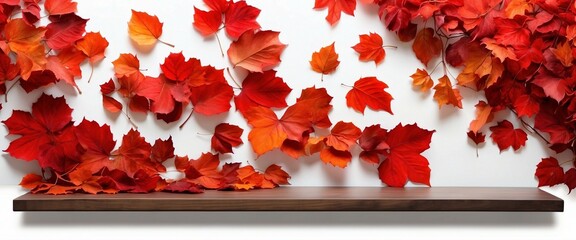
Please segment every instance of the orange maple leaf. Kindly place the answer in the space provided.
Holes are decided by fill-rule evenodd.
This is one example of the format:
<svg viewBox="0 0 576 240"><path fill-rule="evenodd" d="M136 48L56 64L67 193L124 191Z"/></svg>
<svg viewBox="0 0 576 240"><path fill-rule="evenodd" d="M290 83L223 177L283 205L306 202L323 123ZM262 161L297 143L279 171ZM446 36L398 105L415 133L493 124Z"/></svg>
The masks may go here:
<svg viewBox="0 0 576 240"><path fill-rule="evenodd" d="M435 89L434 98L438 103L440 109L443 105L447 105L449 104L457 107L462 109L462 103L461 101L462 97L458 89L453 88L449 78L445 75L440 78L438 84L433 88Z"/></svg>
<svg viewBox="0 0 576 240"><path fill-rule="evenodd" d="M416 73L415 73L410 76L413 80L413 83L412 83L414 87L419 87L421 92L426 92L432 87L434 83L431 77L428 72L424 69L417 69Z"/></svg>
<svg viewBox="0 0 576 240"><path fill-rule="evenodd" d="M322 74L321 80L323 80L323 76L326 74L329 74L335 71L341 61L337 60L339 55L335 52L334 44L336 43L332 43L331 45L321 48L318 52L314 52L310 61L311 66L313 70L317 72Z"/></svg>

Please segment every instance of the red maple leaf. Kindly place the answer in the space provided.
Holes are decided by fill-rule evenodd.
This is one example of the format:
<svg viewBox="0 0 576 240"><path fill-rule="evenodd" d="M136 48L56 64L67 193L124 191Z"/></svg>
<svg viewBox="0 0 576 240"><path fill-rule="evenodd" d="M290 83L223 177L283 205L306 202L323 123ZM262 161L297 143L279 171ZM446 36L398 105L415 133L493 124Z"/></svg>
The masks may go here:
<svg viewBox="0 0 576 240"><path fill-rule="evenodd" d="M390 103L393 98L390 94L383 90L389 86L383 82L379 81L376 77L366 77L358 80L351 89L346 96L346 101L348 106L351 107L357 111L363 113L366 107L367 106L374 110L383 110L393 115L391 108Z"/></svg>
<svg viewBox="0 0 576 240"><path fill-rule="evenodd" d="M74 44L77 40L81 39L85 32L85 27L88 20L87 19L83 19L72 12L71 14L68 14L60 16L50 16L51 23L47 25L46 30L45 36L47 45L52 49L59 50L64 49Z"/></svg>
<svg viewBox="0 0 576 240"><path fill-rule="evenodd" d="M232 125L227 123L222 123L215 126L214 134L211 140L211 148L220 153L233 153L232 147L236 147L243 143L241 137L244 130L236 125Z"/></svg>
<svg viewBox="0 0 576 240"><path fill-rule="evenodd" d="M328 113L332 110L333 106L330 104L333 98L330 96L325 88L310 87L302 90L301 94L297 101L295 105L303 106L299 108L309 112L312 124L320 128L329 128L332 124L329 118Z"/></svg>
<svg viewBox="0 0 576 240"><path fill-rule="evenodd" d="M389 145L389 153L386 159L382 162L378 168L380 180L389 186L394 187L403 187L408 180L417 183L425 184L430 186L430 170L428 161L421 153L428 149L430 144L432 135L435 131L430 131L419 128L416 124L403 126L400 124L389 132L385 142Z"/></svg>
<svg viewBox="0 0 576 240"><path fill-rule="evenodd" d="M282 78L276 76L276 70L269 70L262 73L249 73L242 83L242 91L234 99L236 109L243 114L252 107L259 106L271 108L273 107L278 108L287 107L286 98L292 90L283 80Z"/></svg>
<svg viewBox="0 0 576 240"><path fill-rule="evenodd" d="M565 174L563 168L559 164L557 159L553 157L543 158L541 162L537 166L535 175L538 179L539 183L538 187L547 186L552 186L566 182L565 181Z"/></svg>
<svg viewBox="0 0 576 240"><path fill-rule="evenodd" d="M376 33L370 33L369 35L365 34L359 36L361 42L352 47L355 51L359 53L359 59L363 61L373 61L377 65L383 61L386 55L386 53L384 49L382 37Z"/></svg>
<svg viewBox="0 0 576 240"><path fill-rule="evenodd" d="M498 122L497 126L489 127L492 132L490 136L493 140L498 146L501 152L502 151L512 146L515 151L516 151L526 144L525 143L527 140L527 134L521 129L515 129L512 123L507 120L502 120L504 121Z"/></svg>
<svg viewBox="0 0 576 240"><path fill-rule="evenodd" d="M349 15L354 16L354 12L356 7L356 0L316 0L315 3L314 9L319 9L328 8L328 14L325 19L332 25L339 21L341 16L341 11Z"/></svg>
<svg viewBox="0 0 576 240"><path fill-rule="evenodd" d="M6 150L13 157L27 161L38 160L40 167L45 168L52 168L58 172L65 172L76 164L80 154L77 149L78 142L75 135L75 129L72 124L72 110L67 104L63 97L55 98L51 96L43 94L32 106L31 113L18 110L13 111L12 116L3 122L7 126L9 134L22 136L12 141Z"/></svg>
<svg viewBox="0 0 576 240"><path fill-rule="evenodd" d="M359 144L363 151L360 154L360 158L365 161L369 163L376 164L380 164L380 159L379 154L385 155L390 148L386 140L388 134L387 130L382 128L379 124L366 127L359 138Z"/></svg>

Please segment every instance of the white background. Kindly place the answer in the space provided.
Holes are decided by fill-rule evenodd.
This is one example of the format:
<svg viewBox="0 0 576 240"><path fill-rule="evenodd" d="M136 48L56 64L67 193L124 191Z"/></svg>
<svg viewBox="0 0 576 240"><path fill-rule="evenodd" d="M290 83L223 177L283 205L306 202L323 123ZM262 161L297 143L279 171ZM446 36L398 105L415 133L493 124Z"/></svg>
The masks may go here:
<svg viewBox="0 0 576 240"><path fill-rule="evenodd" d="M312 0L253 0L248 3L263 10L258 20L264 30L281 31L280 40L288 45L282 56L282 63L276 68L278 75L294 89L287 101L291 105L299 95L301 89L313 86L325 87L333 97L334 109L330 115L333 122L351 121L361 128L378 123L387 128L392 128L399 123L408 124L416 122L423 128L436 130L431 147L424 155L430 160L432 186L491 186L536 187L538 182L534 179L535 166L541 159L552 154L536 135L530 135L526 147L517 152L506 150L501 153L489 138L480 148L480 156L476 157L475 146L465 137L469 123L474 117L474 106L483 94L463 89L463 111L450 106L439 109L431 94L423 94L411 87L410 75L423 66L413 55L410 44L397 42L395 34L387 32L377 16L377 9L359 4L354 18L343 14L341 21L333 28L325 21L326 11L314 11ZM576 214L574 198L562 187L549 190L566 200L566 213L356 213L88 213L11 213L11 199L24 192L14 187L25 173L37 171L36 162L26 163L3 154L4 161L0 161L0 184L8 185L0 190L2 224L0 230L12 239L89 237L122 238L133 234L142 235L147 239L178 235L194 237L276 238L331 236L336 239L393 237L398 238L405 236L444 239L478 238L559 239L562 232L569 233L569 224ZM91 83L87 83L90 66L83 66L85 78L77 82L84 94L78 95L73 88L61 84L47 88L46 92L55 96L65 95L74 112L74 121L81 121L83 117L111 125L117 139L131 127L123 116L106 113L103 109L98 85L113 77L112 61L121 53L137 54L147 75L156 76L159 71L159 65L170 52L183 52L186 57L195 57L218 68L230 67L228 60L220 56L215 38L205 39L192 28L193 6L206 9L200 0L157 1L151 0L127 1L93 1L81 0L79 4L79 15L89 19L87 31L99 31L111 42L106 54L107 58L97 66ZM221 122L229 122L243 127L245 144L235 151L236 155L224 157L228 161L250 162L262 169L273 163L281 165L292 175L292 184L296 186L318 186L335 185L358 186L381 186L375 167L354 159L348 168L340 169L325 165L315 156L295 160L285 157L278 152L271 152L256 160L247 139L249 129L243 119L232 109L230 113L211 117L196 116L180 131L177 126L185 119L172 124L156 121L153 115L131 114L140 130L149 141L173 136L177 154L194 158L209 150L210 137L196 134L213 132L214 126ZM394 115L367 110L364 116L346 107L345 94L350 89L340 86L341 82L351 86L358 78L373 75L391 86L387 90L394 98L392 105ZM173 49L160 43L151 49L137 49L128 38L126 22L130 19L130 9L147 12L158 16L164 23L164 33L161 39L176 45ZM396 45L399 49L388 49L385 61L377 67L371 62L360 62L351 47L358 42L358 34L379 33L387 45ZM335 41L341 64L337 71L320 81L320 74L313 72L308 63L312 53ZM29 110L31 105L41 93L36 91L28 95L16 87L9 95L9 101L0 113L0 121L9 118L12 109ZM222 30L219 34L226 51L230 41ZM246 73L239 69L232 69L236 79L241 80ZM7 149L10 137L0 141L0 149ZM6 128L0 128L0 135L6 135ZM511 116L499 114L497 120ZM439 78L441 70L437 70L434 78ZM513 122L518 129L521 125L512 118ZM570 156L558 156L562 161ZM360 149L353 149L356 156Z"/></svg>

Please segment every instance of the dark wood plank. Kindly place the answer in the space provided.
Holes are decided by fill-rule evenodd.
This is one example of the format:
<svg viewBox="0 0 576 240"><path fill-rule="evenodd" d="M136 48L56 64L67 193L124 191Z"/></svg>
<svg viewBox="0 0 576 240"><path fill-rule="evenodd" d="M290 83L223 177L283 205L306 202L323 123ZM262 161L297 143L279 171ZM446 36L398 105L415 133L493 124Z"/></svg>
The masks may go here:
<svg viewBox="0 0 576 240"><path fill-rule="evenodd" d="M237 191L208 191L202 194L183 194L167 193L100 195L78 194L56 196L32 194L26 194L13 200L13 211L524 211L547 212L562 212L564 205L563 200L536 188L443 188L439 187L427 188L403 188L353 187L283 187L269 190Z"/></svg>

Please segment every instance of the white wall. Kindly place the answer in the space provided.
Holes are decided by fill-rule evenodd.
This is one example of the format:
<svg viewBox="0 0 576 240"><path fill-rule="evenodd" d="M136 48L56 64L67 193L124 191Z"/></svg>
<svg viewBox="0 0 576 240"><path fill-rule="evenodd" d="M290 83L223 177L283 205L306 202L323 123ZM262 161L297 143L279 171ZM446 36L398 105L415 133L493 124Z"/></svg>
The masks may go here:
<svg viewBox="0 0 576 240"><path fill-rule="evenodd" d="M330 116L333 121L352 121L361 128L378 123L390 129L400 122L407 124L417 122L420 127L437 130L433 137L431 149L423 153L431 162L432 186L507 186L536 187L538 182L534 179L535 166L541 158L550 156L551 152L534 134L530 136L525 148L516 153L508 150L501 153L488 137L477 158L475 148L466 138L468 124L474 117L474 106L483 95L463 88L463 111L446 106L439 110L431 94L423 94L412 89L409 76L423 66L415 57L409 44L398 42L394 34L387 31L377 18L377 10L359 5L354 18L344 14L336 27L330 27L324 18L327 12L312 10L313 0L274 0L262 1L252 0L248 3L262 9L259 21L263 28L282 32L279 39L288 45L276 70L294 90L287 101L292 104L302 89L310 86L325 87L334 98L332 103L335 107ZM1 229L15 239L36 236L50 237L82 236L91 237L102 234L119 238L125 234L142 233L149 238L169 236L173 234L198 237L228 235L244 238L251 236L265 237L319 234L344 238L396 236L415 236L443 239L459 236L485 238L490 235L510 239L514 237L559 239L559 232L567 232L575 214L574 196L567 196L564 188L558 188L552 191L565 199L567 212L558 214L532 213L372 213L265 213L253 214L231 213L89 213L13 213L9 212L10 200L22 192L11 187L2 190L3 222ZM156 75L159 70L158 66L170 52L184 52L185 57L195 57L218 68L230 67L228 60L221 57L215 39L204 39L192 28L193 6L205 9L200 0L156 1L152 0L124 1L101 0L95 1L81 0L79 4L79 15L89 19L87 30L101 32L110 43L105 60L98 65L91 83L86 82L90 66L84 66L85 78L77 83L84 93L78 96L72 88L60 84L45 90L50 94L67 96L68 103L75 109L74 119L79 122L83 117L111 125L118 140L130 127L125 118L108 114L101 107L99 85L114 75L111 63L121 53L138 53L142 68L149 69L145 74ZM291 181L294 186L318 185L380 186L376 168L354 159L350 167L343 170L322 164L317 156L293 161L275 151L256 160L247 143L230 159L265 166L274 163L284 166L293 177ZM244 136L245 143L249 128L237 112L214 117L195 116L182 131L178 129L179 122L168 125L152 116L132 115L148 140L173 136L178 154L194 157L210 149L209 137L196 135L196 132L211 132L217 123L223 121L234 123L246 129ZM388 90L393 96L392 108L394 115L366 111L365 117L345 107L345 94L349 89L341 87L340 83L353 84L358 78L375 75L390 86ZM151 52L138 52L128 39L126 22L130 19L130 8L156 15L164 22L164 35L160 38L177 46L173 49L159 43ZM357 55L350 47L358 43L358 35L376 32L383 36L385 44L398 45L399 49L387 49L386 61L377 67L372 63L358 62ZM324 77L324 82L320 82L320 75L309 69L311 53L335 41L341 64L335 73ZM25 163L3 154L4 161L0 161L0 184L15 185L25 173L38 170L35 163ZM27 95L19 88L9 93L9 101L0 113L0 121L8 118L12 109L28 110L40 93L36 92ZM225 47L230 42L223 32L218 33ZM9 142L7 137L0 144L0 149L6 149ZM240 80L245 73L237 69L235 73ZM0 135L6 135L6 128L0 128ZM514 121L516 128L521 125ZM496 118L510 117L500 115Z"/></svg>

